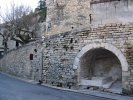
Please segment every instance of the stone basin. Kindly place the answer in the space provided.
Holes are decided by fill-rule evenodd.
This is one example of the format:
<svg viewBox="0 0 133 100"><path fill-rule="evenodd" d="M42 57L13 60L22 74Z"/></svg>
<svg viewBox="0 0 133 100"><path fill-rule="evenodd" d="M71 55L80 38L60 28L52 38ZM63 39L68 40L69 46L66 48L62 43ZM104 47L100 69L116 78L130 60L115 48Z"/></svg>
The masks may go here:
<svg viewBox="0 0 133 100"><path fill-rule="evenodd" d="M114 81L113 82L112 77L92 77L92 79L90 80L85 79L81 79L81 81L80 85L89 86L93 86L107 88L111 87L111 85L112 85Z"/></svg>

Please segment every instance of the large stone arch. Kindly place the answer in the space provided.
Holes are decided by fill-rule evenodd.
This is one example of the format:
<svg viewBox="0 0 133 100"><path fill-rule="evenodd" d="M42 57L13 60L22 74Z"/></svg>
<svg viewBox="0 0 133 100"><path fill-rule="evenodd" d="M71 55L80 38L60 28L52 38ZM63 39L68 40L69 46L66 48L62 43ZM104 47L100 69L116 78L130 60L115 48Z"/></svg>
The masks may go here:
<svg viewBox="0 0 133 100"><path fill-rule="evenodd" d="M73 68L75 69L79 69L77 68L81 66L79 66L80 64L80 58L88 51L92 49L101 48L103 48L110 51L114 54L116 55L116 56L119 60L121 64L122 70L123 72L127 72L128 70L128 66L129 68L128 63L125 56L123 54L120 50L113 45L108 43L91 43L93 44L89 44L83 47L79 53L77 55L74 61Z"/></svg>
<svg viewBox="0 0 133 100"><path fill-rule="evenodd" d="M77 55L74 61L73 68L73 69L77 71L76 73L78 77L77 78L77 83L78 85L82 85L86 84L86 82L88 82L88 78L87 81L86 80L86 76L83 76L82 72L83 73L87 73L85 72L87 71L83 72L83 68L82 67L84 66L81 66L82 58L83 57L85 56L83 55L89 54L87 53L93 51L97 50L101 49L99 50L104 50L108 51L114 55L119 62L120 63L121 73L121 82L123 83L120 83L122 86L119 92L122 93L122 89L127 89L128 85L127 87L126 81L128 80L126 80L130 73L129 72L128 63L125 56L124 55L118 48L111 44L107 43L91 43L93 44L89 44L83 47L79 53ZM94 85L93 82L92 84ZM87 83L88 84L90 83Z"/></svg>

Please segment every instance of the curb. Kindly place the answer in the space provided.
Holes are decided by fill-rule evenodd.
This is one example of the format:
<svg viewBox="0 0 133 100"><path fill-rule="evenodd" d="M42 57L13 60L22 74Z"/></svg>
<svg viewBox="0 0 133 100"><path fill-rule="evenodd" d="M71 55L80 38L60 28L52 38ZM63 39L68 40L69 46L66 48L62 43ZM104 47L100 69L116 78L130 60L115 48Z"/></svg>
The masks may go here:
<svg viewBox="0 0 133 100"><path fill-rule="evenodd" d="M42 84L42 85L47 87L56 89L66 91L78 93L89 95L98 97L110 99L117 100L133 100L133 97L120 95L111 93L104 92L91 90L75 90L63 88L58 87L45 84Z"/></svg>
<svg viewBox="0 0 133 100"><path fill-rule="evenodd" d="M55 89L59 90L72 92L84 94L98 97L110 99L119 100L133 100L133 97L120 95L111 93L104 92L91 90L75 90L63 88L49 85L47 84L40 84L43 86ZM2 74L10 77L15 79L20 80L25 82L30 83L35 85L39 83L34 80L22 79L22 78L7 74L7 73L0 72L0 74Z"/></svg>

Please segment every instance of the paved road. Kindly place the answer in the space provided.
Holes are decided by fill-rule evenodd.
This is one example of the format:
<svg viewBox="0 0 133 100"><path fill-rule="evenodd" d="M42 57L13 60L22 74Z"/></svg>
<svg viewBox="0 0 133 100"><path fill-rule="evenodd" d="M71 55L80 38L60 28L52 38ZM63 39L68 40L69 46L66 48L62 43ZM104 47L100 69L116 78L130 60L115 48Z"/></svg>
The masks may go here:
<svg viewBox="0 0 133 100"><path fill-rule="evenodd" d="M0 72L0 100L109 100L109 99L97 97L89 95L86 95L78 93L64 91L51 88L45 87L46 86L36 85L32 84L21 81L10 77L2 74Z"/></svg>

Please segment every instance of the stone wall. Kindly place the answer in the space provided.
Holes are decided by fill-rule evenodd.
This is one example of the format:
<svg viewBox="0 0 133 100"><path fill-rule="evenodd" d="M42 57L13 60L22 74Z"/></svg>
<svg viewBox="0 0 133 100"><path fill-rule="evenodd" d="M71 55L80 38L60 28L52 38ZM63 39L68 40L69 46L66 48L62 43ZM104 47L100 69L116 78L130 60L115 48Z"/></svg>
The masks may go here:
<svg viewBox="0 0 133 100"><path fill-rule="evenodd" d="M72 32L67 32L65 33L52 36L45 40L44 45L43 45L45 49L44 48L43 65L43 78L44 82L49 84L58 85L66 87L70 85L68 84L73 84L78 85L79 83L79 76L80 66L79 64L81 59L80 57L90 49L97 48L102 48L106 49L110 51L117 57L121 64L122 74L122 79L123 89L130 90L132 90L133 86L133 36L133 25L131 24L105 24L107 25L100 26L96 28L92 28L89 30L85 30L76 32L70 31Z"/></svg>
<svg viewBox="0 0 133 100"><path fill-rule="evenodd" d="M92 17L92 25L102 24L113 23L111 22L116 23L124 23L133 22L133 1L131 0L95 0L98 1L111 1L109 2L101 2L103 3L97 2L99 3L92 2L91 5L92 13L91 11Z"/></svg>
<svg viewBox="0 0 133 100"><path fill-rule="evenodd" d="M40 23L37 24L39 25L35 27L37 28L36 34L36 38L40 38L44 35L46 35L46 23L44 22Z"/></svg>
<svg viewBox="0 0 133 100"><path fill-rule="evenodd" d="M41 79L42 67L42 58L41 43L31 43L24 46L25 47L20 47L12 50L10 51L5 55L4 56L0 61L0 70L7 73L20 77L30 79L36 80L40 80ZM31 57L32 56L34 57Z"/></svg>
<svg viewBox="0 0 133 100"><path fill-rule="evenodd" d="M65 32L73 30L89 29L90 27L99 25L100 24L119 23L124 23L133 22L133 1L131 0L47 0L47 8L48 8L47 12L47 16L46 25L47 35L51 35Z"/></svg>
<svg viewBox="0 0 133 100"><path fill-rule="evenodd" d="M85 28L90 26L90 16L89 18L90 12L90 0L47 0L47 16L46 25L47 35L49 35L61 33L72 30L80 29Z"/></svg>
<svg viewBox="0 0 133 100"><path fill-rule="evenodd" d="M89 58L88 57L83 59L83 57L86 53L92 51L90 50L102 48L103 49L108 50L114 54L117 58L119 61L121 65L122 75L122 80L123 90L130 91L133 89L133 24L104 24L106 25L99 26L96 28L92 28L88 30L75 31L71 31L60 34L55 35L45 38L44 42L43 43L38 41L29 44L10 51L0 60L0 70L20 77L26 78L33 79L37 81L42 79L44 83L63 87L70 88L72 87L70 86L76 86L80 85L81 76L82 70L84 72L82 73L87 73L87 66L85 65L89 64L89 61L83 64L86 66L86 68L80 65L82 61L89 60ZM97 63L95 67L96 67L98 63L102 65L104 65L98 62L100 61L95 61L95 63ZM88 73L84 76L87 77ZM90 58L91 60L91 55Z"/></svg>
<svg viewBox="0 0 133 100"><path fill-rule="evenodd" d="M9 51L0 61L0 70L20 77L26 78L33 79L37 81L41 80L45 83L62 87L70 88L73 86L77 86L81 85L81 81L82 77L88 78L90 74L88 70L90 70L87 65L94 66L94 74L97 75L101 74L104 71L110 69L109 74L113 75L113 71L120 71L118 76L122 83L123 92L133 92L133 30L132 17L133 19L132 10L133 6L131 0L86 0L47 0L48 11L47 18L46 29L48 34L53 36L47 36L43 42L36 41L35 43L31 43L22 47ZM95 49L100 49L95 52L96 58L93 64L90 64L91 60L93 57L91 50ZM97 60L100 56L107 56L110 58L105 60L101 59ZM108 54L108 52L103 52L102 50L109 51L113 54ZM37 31L43 34L44 29ZM107 62L109 64L113 63L111 67L111 65L106 66ZM42 34L37 34L39 38ZM98 72L98 66L101 71ZM104 74L106 75L109 73L105 72ZM91 54L86 56L86 53ZM113 67L118 65L118 68ZM103 55L100 55L102 51ZM115 79L115 76L112 77Z"/></svg>
<svg viewBox="0 0 133 100"><path fill-rule="evenodd" d="M0 34L0 59L2 57L3 49L3 38Z"/></svg>

